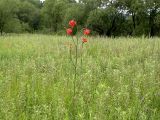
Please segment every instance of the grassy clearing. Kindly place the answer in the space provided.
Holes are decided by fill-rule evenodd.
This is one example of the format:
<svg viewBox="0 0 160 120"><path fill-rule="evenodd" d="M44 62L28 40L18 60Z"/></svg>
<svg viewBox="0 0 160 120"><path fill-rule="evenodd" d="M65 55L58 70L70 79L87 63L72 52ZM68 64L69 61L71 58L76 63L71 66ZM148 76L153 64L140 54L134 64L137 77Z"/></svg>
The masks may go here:
<svg viewBox="0 0 160 120"><path fill-rule="evenodd" d="M152 39L136 38L119 38L117 39L93 38L85 45L83 60L83 71L79 72L79 76L77 79L76 96L73 100L73 90L74 70L69 60L69 51L67 45L70 40L68 37L59 37L40 35L22 35L18 36L14 36L0 37L0 120L73 120L75 115L77 120L160 120L160 39L156 38Z"/></svg>

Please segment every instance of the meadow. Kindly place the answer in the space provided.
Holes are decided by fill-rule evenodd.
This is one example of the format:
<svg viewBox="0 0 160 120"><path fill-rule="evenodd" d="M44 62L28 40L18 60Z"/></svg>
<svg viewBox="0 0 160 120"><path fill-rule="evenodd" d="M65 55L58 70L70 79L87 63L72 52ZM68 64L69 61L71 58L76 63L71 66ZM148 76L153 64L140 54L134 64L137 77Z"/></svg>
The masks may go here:
<svg viewBox="0 0 160 120"><path fill-rule="evenodd" d="M112 38L90 37L89 42L84 45L83 56L83 66L78 68L78 76L76 82L76 96L73 97L74 68L69 58L69 50L68 45L71 41L70 37L45 35L24 35L0 36L0 120L78 120L160 120L160 38L152 38L148 39L143 37L139 38ZM80 59L77 64L80 65Z"/></svg>

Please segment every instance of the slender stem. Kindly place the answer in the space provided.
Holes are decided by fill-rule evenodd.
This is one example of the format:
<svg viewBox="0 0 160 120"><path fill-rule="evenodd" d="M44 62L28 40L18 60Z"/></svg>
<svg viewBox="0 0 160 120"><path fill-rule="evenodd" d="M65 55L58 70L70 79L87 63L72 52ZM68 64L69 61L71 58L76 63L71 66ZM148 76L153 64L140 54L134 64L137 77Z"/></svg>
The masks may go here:
<svg viewBox="0 0 160 120"><path fill-rule="evenodd" d="M71 47L70 50L70 60L74 67L75 67L75 64L72 58Z"/></svg>
<svg viewBox="0 0 160 120"><path fill-rule="evenodd" d="M75 64L72 58L71 47L70 48L70 60L74 67L75 67ZM75 46L76 46L76 44L72 35L72 40Z"/></svg>
<svg viewBox="0 0 160 120"><path fill-rule="evenodd" d="M75 71L74 75L73 88L74 86L73 90L74 94L73 92L73 103L74 109L73 114L74 120L76 119L76 112L75 114L76 108L75 100L76 96L76 87L77 75L78 61L78 37L76 37L76 42L73 37L72 35L72 39L75 46L75 63L72 58L71 47L70 50L70 59L74 66L74 73Z"/></svg>
<svg viewBox="0 0 160 120"><path fill-rule="evenodd" d="M71 54L71 46L69 49L69 58L70 62L69 60L70 63L72 61ZM67 81L67 88L69 83L69 78ZM71 73L71 71L69 71L69 76ZM71 67L71 66L70 65L70 67Z"/></svg>
<svg viewBox="0 0 160 120"><path fill-rule="evenodd" d="M83 43L82 41L81 48L82 46L81 55L81 70L82 72L83 65L82 67L83 63Z"/></svg>
<svg viewBox="0 0 160 120"><path fill-rule="evenodd" d="M78 36L76 36L77 44L78 46L79 43Z"/></svg>
<svg viewBox="0 0 160 120"><path fill-rule="evenodd" d="M75 46L76 46L76 45L75 41L72 35L72 40Z"/></svg>
<svg viewBox="0 0 160 120"><path fill-rule="evenodd" d="M76 94L76 84L77 76L77 72L78 58L78 37L76 43L75 49L76 47L76 52L75 65L75 72L74 85L74 98Z"/></svg>

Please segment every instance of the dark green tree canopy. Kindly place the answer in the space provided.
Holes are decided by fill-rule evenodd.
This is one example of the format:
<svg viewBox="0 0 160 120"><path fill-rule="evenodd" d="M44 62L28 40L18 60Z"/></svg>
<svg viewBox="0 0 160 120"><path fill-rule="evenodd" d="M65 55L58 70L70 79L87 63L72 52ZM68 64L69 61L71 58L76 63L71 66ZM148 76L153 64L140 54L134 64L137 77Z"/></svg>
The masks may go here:
<svg viewBox="0 0 160 120"><path fill-rule="evenodd" d="M139 36L143 35L148 36L160 36L160 0L78 0L80 1L74 0L45 0L43 3L38 0L0 0L0 29L1 35L3 32L7 33L12 32L18 33L25 32L31 32L54 33L63 33L65 27L67 27L68 22L72 19L76 20L80 27L83 26L89 27L93 32L100 35L109 36Z"/></svg>

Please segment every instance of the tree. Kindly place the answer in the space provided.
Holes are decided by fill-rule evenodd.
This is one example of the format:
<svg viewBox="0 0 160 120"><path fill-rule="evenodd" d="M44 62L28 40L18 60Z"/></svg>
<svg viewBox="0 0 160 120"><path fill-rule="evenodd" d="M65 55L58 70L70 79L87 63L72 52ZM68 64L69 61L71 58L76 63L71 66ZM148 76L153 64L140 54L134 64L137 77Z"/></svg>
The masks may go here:
<svg viewBox="0 0 160 120"><path fill-rule="evenodd" d="M148 27L149 31L148 29L149 36L153 37L155 35L156 31L155 27L156 29L156 19L160 12L160 1L158 0L146 0L144 1L145 7L145 11L148 16Z"/></svg>
<svg viewBox="0 0 160 120"><path fill-rule="evenodd" d="M38 29L40 25L40 10L33 4L32 3L25 0L21 1L19 4L19 8L17 13L16 13L18 18L20 21L22 25L26 25L22 27L24 27L25 32L26 31L31 32L35 30L39 30Z"/></svg>
<svg viewBox="0 0 160 120"><path fill-rule="evenodd" d="M15 13L17 9L17 5L15 0L4 0L6 1L2 0L1 2L0 0L0 30L1 36L4 30L5 26L7 23L9 21L13 18L15 17Z"/></svg>
<svg viewBox="0 0 160 120"><path fill-rule="evenodd" d="M68 1L66 0L60 0L62 1L56 0L46 0L44 4L44 7L42 9L43 22L46 27L50 29L51 29L51 31L57 32L59 28L60 26L61 28L61 24L63 20L63 15L64 17L66 7L68 3Z"/></svg>
<svg viewBox="0 0 160 120"><path fill-rule="evenodd" d="M130 34L135 35L137 34L136 29L138 25L139 27L139 25L141 21L140 22L141 17L139 17L139 13L140 15L144 9L143 2L142 0L118 0L118 3L119 5L123 10L124 11L129 15L126 16L131 17L132 23L132 33Z"/></svg>
<svg viewBox="0 0 160 120"><path fill-rule="evenodd" d="M124 23L124 19L125 21L123 13L119 11L119 8L117 6L117 1L103 0L105 1L100 1L102 2L101 7L97 7L97 9L91 11L88 19L88 23L91 28L95 31L97 32L101 35L113 36L121 34L120 33L120 31L123 31L120 29L122 26L123 21ZM119 32L117 32L118 30Z"/></svg>
<svg viewBox="0 0 160 120"><path fill-rule="evenodd" d="M86 13L84 9L85 9L85 6L83 4L79 4L75 3L75 4L70 5L66 10L64 17L63 24L64 22L65 26L68 24L69 20L73 19L77 21L77 22L80 27L84 25L86 21Z"/></svg>
<svg viewBox="0 0 160 120"><path fill-rule="evenodd" d="M87 10L89 12L98 8L99 6L100 8L102 4L102 0L79 0L80 5L81 3L85 5L85 10Z"/></svg>

